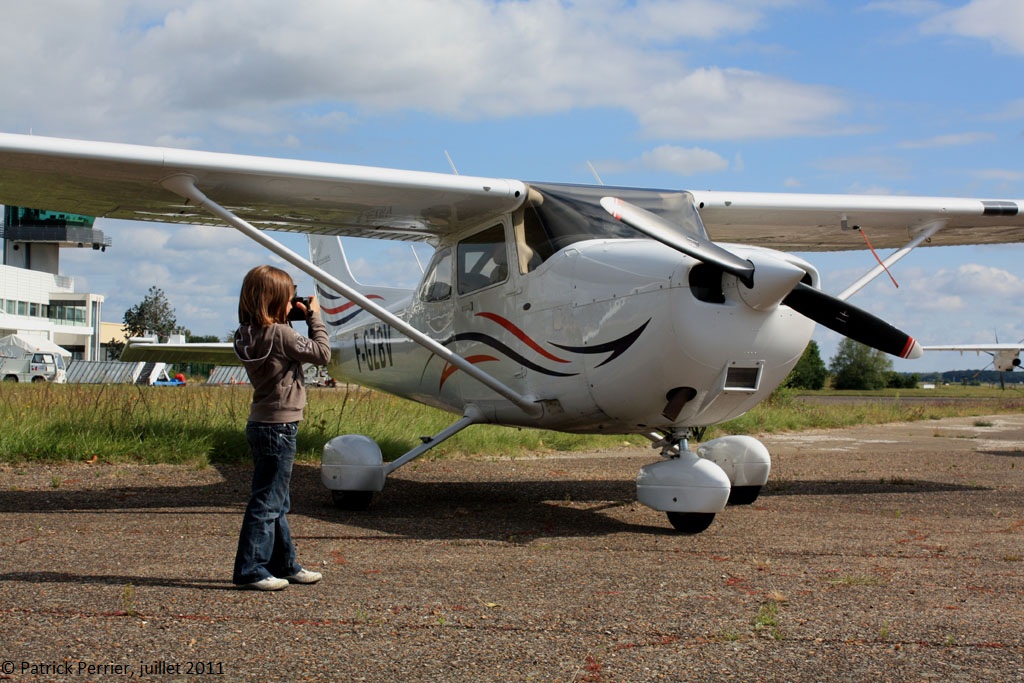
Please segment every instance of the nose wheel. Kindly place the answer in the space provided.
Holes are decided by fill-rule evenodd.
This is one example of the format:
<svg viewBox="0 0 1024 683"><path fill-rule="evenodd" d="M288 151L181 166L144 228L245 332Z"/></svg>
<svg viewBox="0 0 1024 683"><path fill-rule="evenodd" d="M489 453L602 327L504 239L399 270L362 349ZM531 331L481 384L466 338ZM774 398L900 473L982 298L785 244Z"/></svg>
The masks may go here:
<svg viewBox="0 0 1024 683"><path fill-rule="evenodd" d="M674 529L683 534L697 534L707 529L713 521L717 513L725 508L729 498L731 487L730 479L720 466L710 460L700 457L688 448L687 439L689 430L668 434L654 442L656 447L661 447L664 460L642 467L637 478L637 498L639 502L653 509L665 512L670 523Z"/></svg>
<svg viewBox="0 0 1024 683"><path fill-rule="evenodd" d="M711 524L716 516L715 513L693 513L668 511L666 514L669 521L675 530L683 534L692 535L700 533L706 530Z"/></svg>
<svg viewBox="0 0 1024 683"><path fill-rule="evenodd" d="M372 501L374 491L346 490L331 490L332 501L335 507L341 510L348 511L358 511L360 512L368 510Z"/></svg>

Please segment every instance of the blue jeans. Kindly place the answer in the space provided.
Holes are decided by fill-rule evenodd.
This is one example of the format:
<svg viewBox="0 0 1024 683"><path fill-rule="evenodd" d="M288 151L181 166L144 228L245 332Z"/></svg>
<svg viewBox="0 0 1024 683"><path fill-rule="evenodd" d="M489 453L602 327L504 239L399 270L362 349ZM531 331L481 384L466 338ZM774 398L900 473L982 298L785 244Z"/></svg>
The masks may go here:
<svg viewBox="0 0 1024 683"><path fill-rule="evenodd" d="M302 570L296 559L286 515L290 508L290 481L296 450L297 423L278 424L249 422L246 427L246 436L251 449L254 465L251 495L244 514L233 572L233 584L248 584L270 577L288 577Z"/></svg>

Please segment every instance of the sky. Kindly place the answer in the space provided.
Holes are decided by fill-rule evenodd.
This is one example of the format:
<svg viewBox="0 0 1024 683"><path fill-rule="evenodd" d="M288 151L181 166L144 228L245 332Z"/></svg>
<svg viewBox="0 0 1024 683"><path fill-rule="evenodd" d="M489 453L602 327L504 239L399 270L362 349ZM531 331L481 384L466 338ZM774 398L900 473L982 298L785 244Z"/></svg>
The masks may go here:
<svg viewBox="0 0 1024 683"><path fill-rule="evenodd" d="M1020 0L827 2L823 0L589 0L345 0L41 0L4 7L0 59L0 131L441 172L545 181L689 189L945 196L1015 199L1024 197L1024 6ZM114 243L107 251L63 249L60 271L74 277L76 289L105 295L104 320L115 323L155 285L163 290L182 324L196 334L226 335L234 327L239 285L249 267L279 260L230 228L171 226L99 219L96 224ZM850 300L929 344L1024 340L1020 303L1024 273L1024 245L918 249L893 269L898 288L883 275ZM824 290L837 294L875 264L869 252L804 255L822 271ZM410 277L389 249L355 250L360 277L380 282ZM943 353L894 363L895 370L911 372L984 367L989 357ZM834 356L839 336L819 326L814 336L826 364ZM288 234L282 241L305 255L305 240ZM312 283L289 266L303 290Z"/></svg>

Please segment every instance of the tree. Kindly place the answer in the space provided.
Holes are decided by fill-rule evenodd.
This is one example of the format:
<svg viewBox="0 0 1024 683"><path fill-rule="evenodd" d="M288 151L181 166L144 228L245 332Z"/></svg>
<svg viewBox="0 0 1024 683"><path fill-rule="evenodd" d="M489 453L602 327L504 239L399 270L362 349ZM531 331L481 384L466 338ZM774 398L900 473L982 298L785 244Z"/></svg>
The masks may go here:
<svg viewBox="0 0 1024 683"><path fill-rule="evenodd" d="M149 333L156 333L158 337L165 340L169 334L177 330L176 316L163 291L155 286L152 286L143 301L127 310L124 315L122 329L127 338L141 336ZM108 344L108 356L115 360L119 359L125 345L123 342L113 341ZM185 329L185 335L190 333Z"/></svg>
<svg viewBox="0 0 1024 683"><path fill-rule="evenodd" d="M142 336L148 333L155 333L160 340L165 340L172 333L178 329L175 312L161 289L155 286L151 286L147 295L140 303L130 308L125 312L123 320L124 325L123 329L128 337Z"/></svg>
<svg viewBox="0 0 1024 683"><path fill-rule="evenodd" d="M833 388L840 389L876 390L886 387L893 363L884 352L866 346L846 337L839 344L836 355L831 359L830 370L833 375Z"/></svg>
<svg viewBox="0 0 1024 683"><path fill-rule="evenodd" d="M792 388L818 390L824 387L829 372L820 356L820 349L816 342L811 340L797 363L785 381L784 385Z"/></svg>
<svg viewBox="0 0 1024 683"><path fill-rule="evenodd" d="M886 388L905 389L909 389L916 388L920 382L920 378L917 373L907 374L891 371L887 373Z"/></svg>

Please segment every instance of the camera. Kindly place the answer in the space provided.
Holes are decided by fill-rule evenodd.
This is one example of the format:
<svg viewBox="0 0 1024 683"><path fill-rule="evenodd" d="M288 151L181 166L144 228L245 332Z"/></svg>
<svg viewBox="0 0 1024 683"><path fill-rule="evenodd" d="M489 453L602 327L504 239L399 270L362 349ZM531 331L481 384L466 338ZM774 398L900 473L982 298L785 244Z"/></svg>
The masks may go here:
<svg viewBox="0 0 1024 683"><path fill-rule="evenodd" d="M289 312L287 320L291 321L303 321L305 320L311 304L311 297L294 297L292 300L292 308ZM304 310L299 308L296 304L301 303L305 308Z"/></svg>

